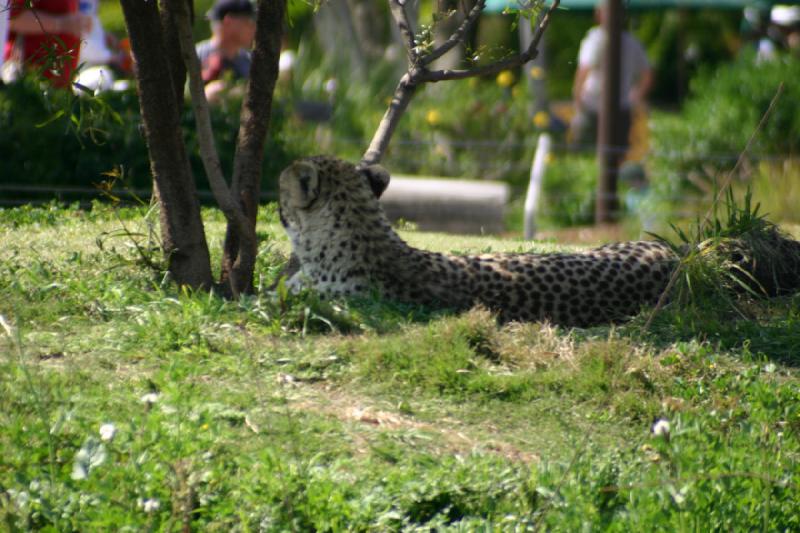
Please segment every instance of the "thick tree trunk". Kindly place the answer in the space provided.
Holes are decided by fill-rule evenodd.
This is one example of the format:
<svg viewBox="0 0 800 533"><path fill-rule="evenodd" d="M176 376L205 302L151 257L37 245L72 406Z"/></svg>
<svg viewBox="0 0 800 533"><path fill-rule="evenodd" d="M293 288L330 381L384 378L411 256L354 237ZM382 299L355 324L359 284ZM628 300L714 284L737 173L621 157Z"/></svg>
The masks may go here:
<svg viewBox="0 0 800 533"><path fill-rule="evenodd" d="M211 287L212 280L209 255L194 182L180 128L180 110L182 106L182 81L173 79L173 73L178 67L170 66L169 59L173 57L166 46L166 39L157 3L153 1L121 0L135 64L141 112L155 185L160 203L160 221L162 241L170 272L176 283L196 288ZM178 85L181 89L179 100Z"/></svg>
<svg viewBox="0 0 800 533"><path fill-rule="evenodd" d="M358 45L362 48L363 54L370 63L380 60L384 56L387 44L388 21L385 15L384 4L373 0L347 0L353 27Z"/></svg>
<svg viewBox="0 0 800 533"><path fill-rule="evenodd" d="M466 7L465 2L458 0L437 0L436 7L440 15L444 17L434 27L435 47L441 46L457 29L463 21L467 13L459 7ZM455 69L460 67L464 59L465 43L470 40L466 37L464 41L437 60L430 65L435 69Z"/></svg>
<svg viewBox="0 0 800 533"><path fill-rule="evenodd" d="M278 75L278 65L287 0L259 0L257 26L250 75L246 95L242 108L232 182L232 195L240 201L249 225L254 234L260 193L260 182L265 143L271 116L273 94ZM224 287L235 287L237 292L248 293L253 292L253 277L257 252L257 242L252 239L242 239L235 224L229 223L226 232L220 280Z"/></svg>
<svg viewBox="0 0 800 533"><path fill-rule="evenodd" d="M360 80L365 80L369 67L366 54L361 42L357 39L357 29L354 23L347 0L331 0L319 3L319 8L313 19L313 23L316 30L317 39L325 50L337 51L333 55L333 59L339 67L348 69L351 75Z"/></svg>
<svg viewBox="0 0 800 533"><path fill-rule="evenodd" d="M167 61L172 77L172 83L177 103L183 102L187 73L181 54L179 39L176 23L173 15L170 10L166 8L165 1L160 0L160 15L164 36L164 42L166 47L167 57ZM192 0L181 0L187 4L190 11L190 18L193 18L193 4Z"/></svg>

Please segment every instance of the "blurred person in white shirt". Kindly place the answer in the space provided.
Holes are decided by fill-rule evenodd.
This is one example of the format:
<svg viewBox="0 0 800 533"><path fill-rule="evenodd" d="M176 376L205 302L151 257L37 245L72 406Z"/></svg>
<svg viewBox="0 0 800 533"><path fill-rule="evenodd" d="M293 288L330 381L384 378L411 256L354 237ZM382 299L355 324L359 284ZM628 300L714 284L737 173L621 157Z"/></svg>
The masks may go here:
<svg viewBox="0 0 800 533"><path fill-rule="evenodd" d="M598 25L591 28L581 42L578 60L578 66L573 85L573 101L576 112L571 125L571 133L572 143L576 145L595 145L597 137L598 118L601 105L604 80L603 64L607 39L603 25L606 8L604 0L596 7L595 15ZM646 97L652 87L653 73L644 48L637 38L627 31L623 31L621 39L620 119L623 143L627 148L632 120L632 110L645 103Z"/></svg>

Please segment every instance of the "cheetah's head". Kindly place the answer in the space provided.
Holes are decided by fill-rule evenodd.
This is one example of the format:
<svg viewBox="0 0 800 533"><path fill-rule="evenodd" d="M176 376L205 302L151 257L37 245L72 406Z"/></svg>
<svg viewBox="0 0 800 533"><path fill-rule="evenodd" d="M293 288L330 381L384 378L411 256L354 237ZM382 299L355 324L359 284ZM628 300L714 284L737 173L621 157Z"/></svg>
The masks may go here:
<svg viewBox="0 0 800 533"><path fill-rule="evenodd" d="M287 229L297 225L299 229L315 219L326 216L333 210L347 206L361 209L376 206L378 200L389 185L389 173L379 165L357 166L330 156L316 156L297 160L282 172L280 178L280 201L281 221Z"/></svg>
<svg viewBox="0 0 800 533"><path fill-rule="evenodd" d="M390 179L389 172L379 165L357 166L330 156L314 156L295 161L281 173L279 181L281 222L295 245L300 233L309 233L318 230L325 230L329 233L338 224L344 225L351 218L355 224L364 214L378 211L378 200L388 186Z"/></svg>

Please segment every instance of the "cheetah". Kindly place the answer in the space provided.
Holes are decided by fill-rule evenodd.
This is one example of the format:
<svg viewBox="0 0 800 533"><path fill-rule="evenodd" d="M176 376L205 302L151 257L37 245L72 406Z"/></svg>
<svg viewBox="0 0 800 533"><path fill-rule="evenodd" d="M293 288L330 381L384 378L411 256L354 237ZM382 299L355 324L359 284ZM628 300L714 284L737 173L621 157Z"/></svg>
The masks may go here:
<svg viewBox="0 0 800 533"><path fill-rule="evenodd" d="M280 219L290 239L299 267L286 283L293 292L307 286L333 298L364 294L376 288L384 297L406 303L463 310L479 304L493 311L504 321L532 321L547 320L558 325L584 327L625 320L640 312L643 306L653 305L666 287L679 258L667 244L650 241L623 242L576 253L496 253L468 256L442 254L413 248L401 239L392 228L378 201L390 180L389 173L379 165L357 166L331 156L313 156L293 162L280 176Z"/></svg>

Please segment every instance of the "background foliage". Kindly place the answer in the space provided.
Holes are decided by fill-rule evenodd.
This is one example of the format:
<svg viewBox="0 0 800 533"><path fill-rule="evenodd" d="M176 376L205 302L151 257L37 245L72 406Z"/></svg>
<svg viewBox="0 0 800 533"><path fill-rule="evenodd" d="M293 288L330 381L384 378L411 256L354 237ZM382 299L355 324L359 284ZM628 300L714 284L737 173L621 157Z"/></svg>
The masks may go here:
<svg viewBox="0 0 800 533"><path fill-rule="evenodd" d="M787 56L774 63L757 64L747 51L735 63L726 63L741 45L738 12L684 11L631 11L628 26L646 45L657 74L654 101L672 103L685 95L680 111L654 111L649 119L650 151L644 163L650 183L648 194L665 213L685 209L708 195L719 173L731 167L781 80L788 82L776 112L756 141L754 162L746 166L742 178L762 183L755 192L781 190L770 198L767 212L792 215L780 199L796 197L788 185L796 171L782 164L783 157L797 149L798 59ZM544 75L555 113L531 115L531 98L523 71L504 72L501 76L435 85L420 91L400 124L384 161L393 172L503 180L510 184L516 198L524 194L537 135L548 130L555 138L555 152L548 169L542 206L544 227L588 223L593 219L595 166L589 154L569 152L564 128L569 116L558 100L569 98L579 42L594 20L590 11L559 11L545 37L548 62ZM0 91L0 141L13 148L0 164L0 170L18 184L87 187L108 178L105 173L120 176L119 186L149 189L148 165L139 127L138 107L133 93L107 94L91 99L42 92L36 83L29 81ZM290 1L286 45L297 53L293 75L280 81L276 95L276 110L265 160L262 189L268 194L275 189L275 176L287 161L299 155L324 152L350 159L359 159L381 117L399 75L397 60L375 59L363 77L356 76L341 54L326 54L315 36L313 2ZM233 98L213 111L223 168L230 168L239 107ZM492 15L470 39L470 50L499 54L497 34L513 34L513 17ZM108 30L123 35L124 27L117 2L101 2L101 17ZM196 2L196 39L208 37L208 21L202 16L210 6L210 0ZM193 124L187 109L183 116L188 145L194 151ZM199 160L193 152L192 163L201 190L207 188ZM422 2L422 17L429 15L433 4ZM515 39L504 39L502 47L516 47ZM52 158L40 158L41 153L58 154Z"/></svg>
<svg viewBox="0 0 800 533"><path fill-rule="evenodd" d="M0 160L0 174L10 177L9 182L30 186L46 186L91 188L102 182L114 179L119 187L148 192L152 183L147 150L142 132L138 101L134 91L108 92L89 98L61 91L43 90L35 79L27 78L0 91L0 145L6 147L6 156ZM266 193L274 193L277 174L299 154L281 141L284 116L279 106L273 114L271 128L274 133L266 143L261 185ZM212 108L212 121L216 134L217 145L223 169L231 170L238 130L240 100L231 97L221 106ZM188 104L182 112L182 124L192 167L200 190L209 190L198 151L193 117ZM14 199L20 196L0 191L0 198ZM71 195L66 191L61 198L69 200Z"/></svg>

